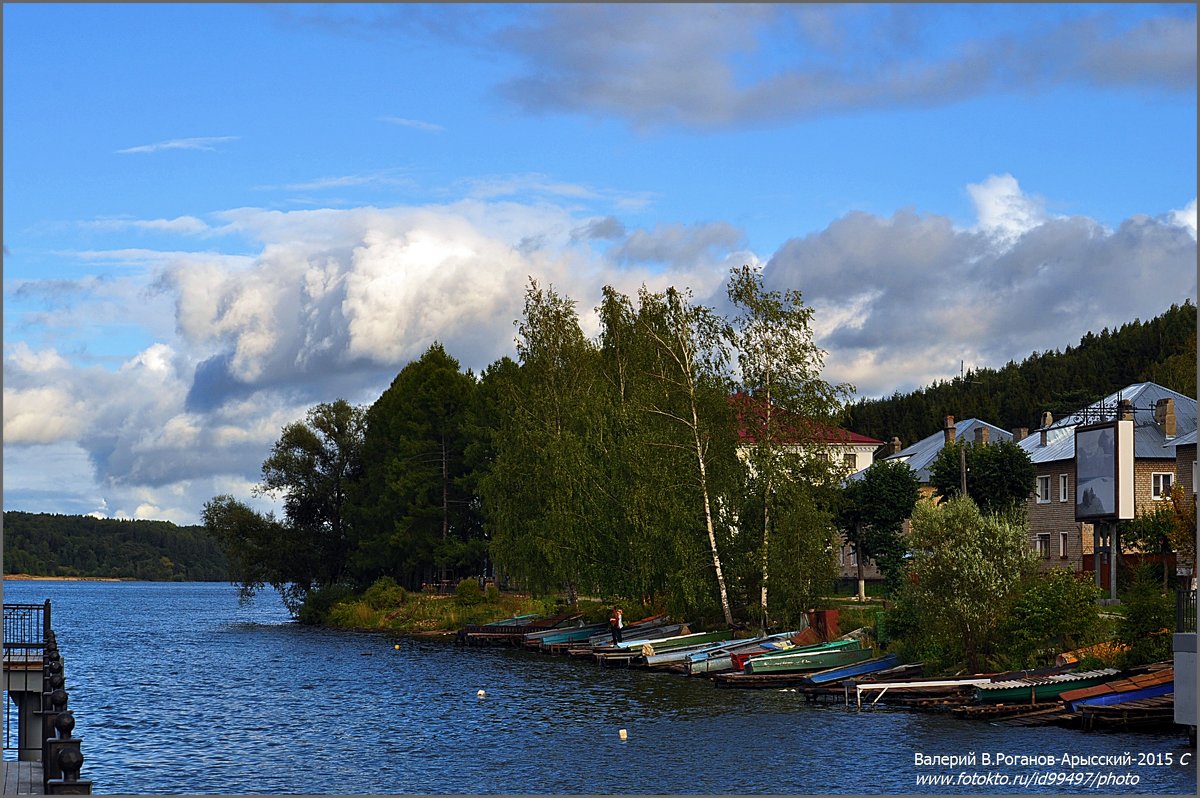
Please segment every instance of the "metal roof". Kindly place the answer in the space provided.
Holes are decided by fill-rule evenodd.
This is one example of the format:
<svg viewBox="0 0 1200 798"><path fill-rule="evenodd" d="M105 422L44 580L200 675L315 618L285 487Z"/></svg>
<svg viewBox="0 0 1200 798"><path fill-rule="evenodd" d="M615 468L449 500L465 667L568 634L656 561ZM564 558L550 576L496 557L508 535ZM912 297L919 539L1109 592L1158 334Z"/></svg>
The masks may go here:
<svg viewBox="0 0 1200 798"><path fill-rule="evenodd" d="M1045 427L1047 442L1044 447L1041 443L1041 429L1036 430L1018 444L1028 453L1035 464L1074 459L1074 428L1089 418L1094 418L1100 409L1113 407L1122 399L1132 400L1134 409L1134 458L1164 459L1174 456L1166 448L1170 443L1179 441L1178 437L1169 441L1155 422L1154 414L1157 401L1163 398L1173 398L1177 434L1190 435L1195 441L1197 400L1152 382L1144 382L1131 385Z"/></svg>
<svg viewBox="0 0 1200 798"><path fill-rule="evenodd" d="M1197 444L1197 430L1192 430L1194 431L1178 437L1167 442L1164 446L1168 448L1173 447L1187 445L1193 445Z"/></svg>
<svg viewBox="0 0 1200 798"><path fill-rule="evenodd" d="M916 472L919 482L928 484L930 480L929 466L945 445L945 432L939 431L904 449L897 453L888 455L882 460L900 460L906 463ZM975 430L985 428L989 430L989 440L993 442L1002 440L1007 441L1012 440L1012 433L989 423L974 418L957 421L954 426L956 441L974 442ZM850 480L862 479L863 470L849 476Z"/></svg>

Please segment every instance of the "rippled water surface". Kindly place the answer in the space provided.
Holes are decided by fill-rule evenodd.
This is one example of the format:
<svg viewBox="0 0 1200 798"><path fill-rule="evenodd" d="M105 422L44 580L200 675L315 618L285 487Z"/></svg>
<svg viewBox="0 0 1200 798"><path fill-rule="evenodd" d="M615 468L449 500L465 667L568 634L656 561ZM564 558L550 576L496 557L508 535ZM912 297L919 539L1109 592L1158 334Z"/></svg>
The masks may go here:
<svg viewBox="0 0 1200 798"><path fill-rule="evenodd" d="M812 705L790 690L719 690L706 680L629 670L508 648L462 649L448 642L312 629L291 623L275 595L268 592L243 608L228 584L6 582L3 597L9 603L52 601L54 624L66 663L67 684L86 760L83 771L98 793L217 794L274 793L793 793L1196 793L1195 765L1108 767L1091 770L1135 776L1138 784L1089 790L1044 786L920 786L918 776L947 772L1018 777L1061 768L917 766L915 754L1098 755L1144 752L1175 757L1191 752L1183 735L1085 733L1055 728L1008 728L936 715L881 710L853 712L840 705Z"/></svg>

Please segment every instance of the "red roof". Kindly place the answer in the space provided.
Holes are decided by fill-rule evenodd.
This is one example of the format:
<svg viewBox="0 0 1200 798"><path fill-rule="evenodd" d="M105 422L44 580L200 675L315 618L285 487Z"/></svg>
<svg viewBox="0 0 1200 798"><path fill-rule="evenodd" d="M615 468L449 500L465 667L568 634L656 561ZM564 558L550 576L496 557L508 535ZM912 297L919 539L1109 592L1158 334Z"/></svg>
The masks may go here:
<svg viewBox="0 0 1200 798"><path fill-rule="evenodd" d="M812 442L828 444L881 446L884 442L855 432L805 419L795 419L785 410L776 407L773 412L783 417L776 419L778 433L784 443L797 443ZM764 403L745 393L739 391L730 397L730 402L734 405L737 416L739 441L753 444L757 439L753 429L765 425Z"/></svg>

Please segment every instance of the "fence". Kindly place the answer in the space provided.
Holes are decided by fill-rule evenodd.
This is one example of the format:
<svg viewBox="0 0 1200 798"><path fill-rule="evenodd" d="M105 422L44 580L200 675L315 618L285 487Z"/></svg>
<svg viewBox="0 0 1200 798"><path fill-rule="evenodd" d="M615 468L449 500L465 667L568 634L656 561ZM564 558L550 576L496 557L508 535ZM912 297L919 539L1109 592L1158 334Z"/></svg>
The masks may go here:
<svg viewBox="0 0 1200 798"><path fill-rule="evenodd" d="M1196 626L1197 616L1197 590L1178 590L1176 594L1176 617L1175 632L1180 633L1194 633L1198 630Z"/></svg>
<svg viewBox="0 0 1200 798"><path fill-rule="evenodd" d="M42 604L5 604L3 611L3 657L5 667L32 660L41 661L51 629L51 602L47 600ZM3 748L4 752L20 750L20 743L18 737L18 719L14 702L5 694L3 714Z"/></svg>

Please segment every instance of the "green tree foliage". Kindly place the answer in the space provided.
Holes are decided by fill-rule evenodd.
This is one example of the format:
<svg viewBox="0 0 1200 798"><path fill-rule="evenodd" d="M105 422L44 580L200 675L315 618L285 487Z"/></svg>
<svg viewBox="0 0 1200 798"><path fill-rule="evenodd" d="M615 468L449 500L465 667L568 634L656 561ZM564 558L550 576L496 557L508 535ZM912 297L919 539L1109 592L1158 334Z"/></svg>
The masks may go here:
<svg viewBox="0 0 1200 798"><path fill-rule="evenodd" d="M1162 575L1162 589L1166 590L1168 586L1169 570L1166 564L1166 557L1171 553L1176 525L1176 504L1171 501L1155 502L1148 511L1139 512L1134 519L1118 522L1118 536L1122 550L1132 547L1142 552L1160 554L1164 558L1161 565ZM1195 526L1191 528L1194 535Z"/></svg>
<svg viewBox="0 0 1200 798"><path fill-rule="evenodd" d="M1054 664L1058 654L1098 642L1101 632L1098 599L1102 591L1093 583L1064 569L1055 569L1047 573L1036 574L1027 579L1007 610L1000 637L1006 666L1014 669L1039 667Z"/></svg>
<svg viewBox="0 0 1200 798"><path fill-rule="evenodd" d="M1040 412L1049 411L1059 418L1133 383L1150 380L1191 397L1196 391L1196 307L1190 299L1147 322L1135 320L1116 329L1086 334L1077 345L1061 351L1034 353L1019 363L1011 361L1001 369L969 369L962 377L940 381L924 389L880 399L861 399L849 408L847 425L858 432L885 440L896 435L908 445L938 429L946 415L981 418L1006 429L1040 427Z"/></svg>
<svg viewBox="0 0 1200 798"><path fill-rule="evenodd" d="M1122 598L1124 612L1118 623L1116 641L1128 647L1122 656L1122 663L1125 667L1168 660L1172 655L1175 599L1173 595L1161 589L1152 569L1143 566L1136 569L1134 577Z"/></svg>
<svg viewBox="0 0 1200 798"><path fill-rule="evenodd" d="M913 554L907 569L909 578L899 593L896 636L925 647L913 653L944 667L964 665L973 673L994 667L999 650L1006 606L1037 566L1028 544L1027 523L1023 513L983 514L971 499L959 496L937 505L923 500L916 505L911 520L910 543Z"/></svg>
<svg viewBox="0 0 1200 798"><path fill-rule="evenodd" d="M139 579L150 581L225 581L228 577L228 566L217 542L201 526L179 526L166 521L106 519L92 517L7 511L4 515L4 573L11 574Z"/></svg>
<svg viewBox="0 0 1200 798"><path fill-rule="evenodd" d="M583 336L573 301L532 281L526 293L524 316L518 323L517 348L521 367L506 388L504 415L494 437L495 456L490 473L479 484L491 519L492 553L498 566L537 591L565 589L573 596L581 584L592 587L600 564L612 555L611 542L598 532L604 495L603 476L595 448L603 445L603 399L599 387L599 357L596 347Z"/></svg>
<svg viewBox="0 0 1200 798"><path fill-rule="evenodd" d="M470 442L466 421L473 402L476 384L472 375L462 372L457 362L436 342L417 360L407 365L366 413L361 476L353 485L350 510L356 544L352 565L358 584L368 584L383 574L398 577L408 589L416 589L424 582L483 572L484 547L478 503L473 500L466 450Z"/></svg>
<svg viewBox="0 0 1200 798"><path fill-rule="evenodd" d="M874 561L884 576L890 593L896 589L906 544L902 537L902 525L910 517L919 497L919 481L912 468L900 460L879 460L866 469L860 478L845 483L839 508L838 523L858 554L858 593L860 601L866 598L863 571L864 558Z"/></svg>
<svg viewBox="0 0 1200 798"><path fill-rule="evenodd" d="M952 497L961 494L962 458L965 451L967 486L967 492L984 513L998 512L1024 503L1034 488L1036 477L1036 469L1026 451L1012 441L996 441L984 445L958 441L943 447L930 465L930 481L939 496Z"/></svg>
<svg viewBox="0 0 1200 798"><path fill-rule="evenodd" d="M322 608L336 603L339 585L346 579L350 548L345 515L349 486L360 473L365 412L343 400L311 407L304 421L287 424L262 467L263 478L256 491L283 498L284 518L280 523L271 515L263 516L231 496L218 496L206 503L203 513L206 528L219 542L230 564L231 575L244 598L268 584L278 591L292 615L311 622L320 620Z"/></svg>
<svg viewBox="0 0 1200 798"><path fill-rule="evenodd" d="M656 294L642 289L632 340L644 342L633 385L625 405L633 408L642 444L638 485L654 488L652 496L642 491L642 504L656 521L655 528L665 533L662 542L678 561L667 565L666 575L670 593L683 596L717 595L725 624L734 623L721 551L731 532L727 519L720 517L720 506L729 502L730 477L736 469L736 438L728 400L730 393L728 327L711 309L693 303L690 295L672 289ZM708 567L702 567L701 538L707 545ZM605 326L609 341L616 342L612 323ZM666 502L660 486L674 485ZM684 601L695 610L697 601Z"/></svg>
<svg viewBox="0 0 1200 798"><path fill-rule="evenodd" d="M820 546L799 534L802 529L829 541L832 518L822 507L829 507L828 497L818 498L815 492L832 488L838 476L827 454L822 458L820 450L826 443L820 432L834 425L852 388L845 385L832 385L820 377L826 353L815 344L811 327L813 310L804 304L800 291L770 291L764 286L761 270L745 266L731 272L727 295L737 311L734 340L741 372L741 388L751 400L743 407L740 420L748 440L747 458L751 485L758 504L753 530L760 538L759 610L764 622L770 617L769 588L772 576L787 578L793 606L806 585L818 584L804 570L826 571L833 566L831 549L827 554L828 564L810 557ZM776 544L786 541L792 548L772 551L772 540L779 522L784 516L796 527ZM806 511L819 511L822 516L801 520ZM748 532L750 519L743 515L739 526ZM786 570L772 569L777 562Z"/></svg>

